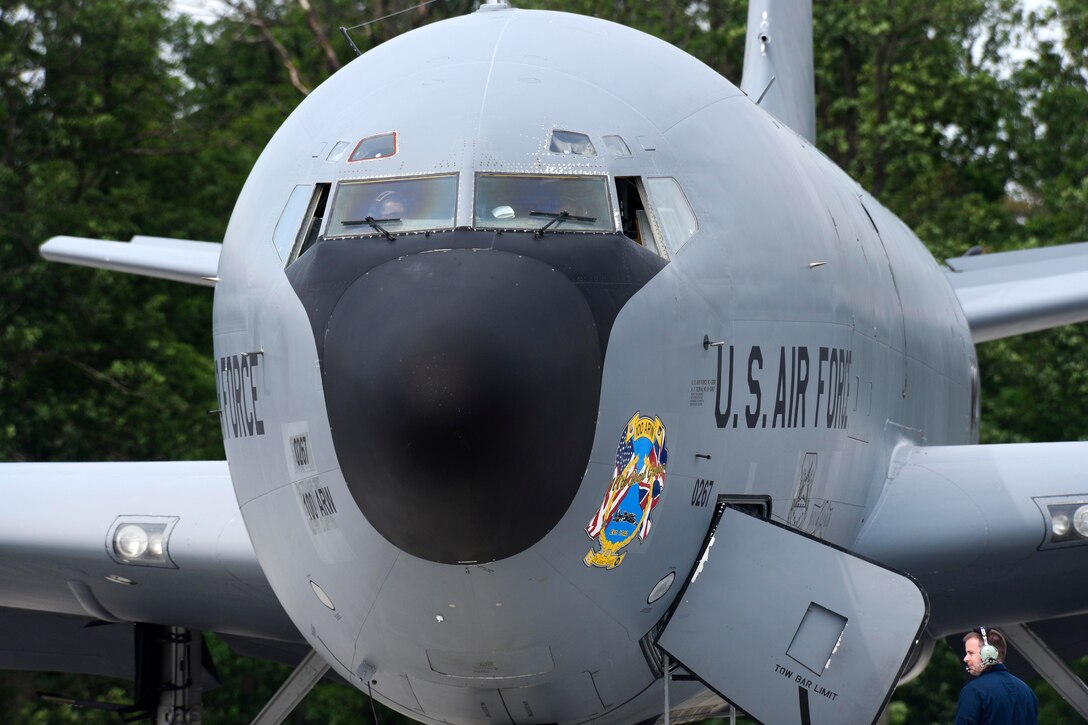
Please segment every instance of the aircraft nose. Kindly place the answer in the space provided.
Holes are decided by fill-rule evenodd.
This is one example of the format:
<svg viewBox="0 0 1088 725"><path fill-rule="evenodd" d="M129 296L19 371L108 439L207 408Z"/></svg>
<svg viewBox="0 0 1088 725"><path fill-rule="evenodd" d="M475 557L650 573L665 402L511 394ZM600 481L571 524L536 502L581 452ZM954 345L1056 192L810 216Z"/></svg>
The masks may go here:
<svg viewBox="0 0 1088 725"><path fill-rule="evenodd" d="M578 489L589 456L599 396L601 352L595 319L584 297L568 278L543 262L508 252L457 250L413 254L378 265L349 285L330 313L324 339L325 395L337 457L356 503L373 526L389 541L407 553L441 563L489 561L509 557L533 545L560 520Z"/></svg>

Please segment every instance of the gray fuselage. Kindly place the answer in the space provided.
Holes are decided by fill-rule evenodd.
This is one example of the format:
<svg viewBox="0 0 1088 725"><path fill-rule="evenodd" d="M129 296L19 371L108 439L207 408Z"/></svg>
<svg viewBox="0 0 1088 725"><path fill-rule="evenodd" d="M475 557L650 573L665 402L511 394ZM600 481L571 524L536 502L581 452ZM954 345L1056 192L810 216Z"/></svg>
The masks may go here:
<svg viewBox="0 0 1088 725"><path fill-rule="evenodd" d="M909 230L823 155L705 65L660 40L604 21L557 13L488 9L402 35L349 64L306 99L269 143L239 197L224 243L215 300L214 343L230 472L252 542L274 591L299 630L345 679L392 707L427 722L635 722L661 711L660 681L641 644L667 611L699 554L718 496L767 498L773 518L843 547L853 542L887 476L893 450L902 445L962 444L977 441L975 351L957 300L932 257ZM586 177L593 213L481 203L488 184L517 177L549 190L548 181ZM433 193L454 195L423 214L347 210L349 194L369 194L369 183L442 178ZM395 133L393 152L349 161L361 140ZM678 683L679 697L696 691L695 683ZM595 222L555 219L563 211ZM609 507L608 492L628 492Z"/></svg>

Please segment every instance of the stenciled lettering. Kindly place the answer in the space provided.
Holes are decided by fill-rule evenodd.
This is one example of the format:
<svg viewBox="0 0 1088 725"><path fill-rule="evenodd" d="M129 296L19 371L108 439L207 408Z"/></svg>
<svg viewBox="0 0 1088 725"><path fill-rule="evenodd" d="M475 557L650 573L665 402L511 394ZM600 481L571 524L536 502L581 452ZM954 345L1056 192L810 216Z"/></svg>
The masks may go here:
<svg viewBox="0 0 1088 725"><path fill-rule="evenodd" d="M336 513L336 507L333 501L331 492L329 488L327 486L305 491L302 493L302 502L307 514L312 522Z"/></svg>
<svg viewBox="0 0 1088 725"><path fill-rule="evenodd" d="M779 346L777 354L758 345L738 348L734 345L720 345L717 349L714 420L717 428L765 428L778 429L811 428L845 430L848 424L847 413L853 391L851 370L853 350L841 347L795 345ZM770 412L764 412L762 395L765 388L769 393L773 381L774 397ZM740 392L734 408L734 384L742 391L747 387L747 393ZM742 360L747 359L747 365L739 369L735 362L738 357ZM814 392L815 401L810 405L810 395ZM736 411L743 407L743 417Z"/></svg>
<svg viewBox="0 0 1088 725"><path fill-rule="evenodd" d="M709 500L710 494L715 482L712 480L698 479L695 483L691 500L691 505L695 507L705 507Z"/></svg>
<svg viewBox="0 0 1088 725"><path fill-rule="evenodd" d="M760 371L763 367L763 361L762 352L759 346L755 346L750 351L748 363L748 374L747 378L749 390L755 401L755 406L754 410L748 405L745 406L745 418L748 428L754 428L758 419L761 406L761 389L758 381L754 376L753 369L757 364Z"/></svg>
<svg viewBox="0 0 1088 725"><path fill-rule="evenodd" d="M237 354L221 357L216 363L217 390L224 438L240 438L265 435L264 421L258 414L259 401L257 377L264 372L260 367L260 356L256 354Z"/></svg>
<svg viewBox="0 0 1088 725"><path fill-rule="evenodd" d="M297 468L303 468L309 465L310 461L308 442L308 437L304 434L292 436L290 442L295 463Z"/></svg>
<svg viewBox="0 0 1088 725"><path fill-rule="evenodd" d="M723 368L723 351L724 345L718 345L717 350L717 370L715 404L715 420L718 428L727 428L732 408L734 347L730 345L728 349L729 359L728 372L726 376L728 387L727 400L725 410L721 410L721 399ZM732 427L736 427L735 415Z"/></svg>

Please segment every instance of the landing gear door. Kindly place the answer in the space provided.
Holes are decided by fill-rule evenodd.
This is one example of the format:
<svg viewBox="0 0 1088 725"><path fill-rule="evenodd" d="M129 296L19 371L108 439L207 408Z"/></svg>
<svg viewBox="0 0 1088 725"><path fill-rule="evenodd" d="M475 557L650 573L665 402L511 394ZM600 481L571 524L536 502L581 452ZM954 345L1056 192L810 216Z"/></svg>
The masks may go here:
<svg viewBox="0 0 1088 725"><path fill-rule="evenodd" d="M726 508L668 623L658 640L658 645L713 690L755 718L766 723L829 724L875 722L889 698L900 673L929 616L926 595L911 578L778 524L765 521L732 508Z"/></svg>

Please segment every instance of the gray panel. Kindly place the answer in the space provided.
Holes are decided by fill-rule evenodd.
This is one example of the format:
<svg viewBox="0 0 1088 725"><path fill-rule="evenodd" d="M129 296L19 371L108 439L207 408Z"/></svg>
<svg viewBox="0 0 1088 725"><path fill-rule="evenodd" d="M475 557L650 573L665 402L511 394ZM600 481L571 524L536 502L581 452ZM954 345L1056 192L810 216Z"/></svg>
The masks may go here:
<svg viewBox="0 0 1088 725"><path fill-rule="evenodd" d="M704 556L658 644L719 693L759 720L772 723L858 723L876 720L929 613L924 595L912 579L788 529L726 508Z"/></svg>
<svg viewBox="0 0 1088 725"><path fill-rule="evenodd" d="M449 713L457 713L459 723L477 723L481 725L510 725L514 722L509 713L499 690L439 684L409 677L411 687L416 696L424 714L445 720L443 716Z"/></svg>
<svg viewBox="0 0 1088 725"><path fill-rule="evenodd" d="M452 652L434 649L427 649L426 654L431 668L434 672L455 677L490 679L510 679L542 674L552 671L554 667L553 658L549 647L543 646L512 651L488 652Z"/></svg>

